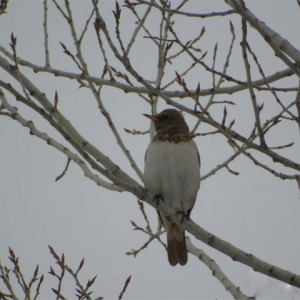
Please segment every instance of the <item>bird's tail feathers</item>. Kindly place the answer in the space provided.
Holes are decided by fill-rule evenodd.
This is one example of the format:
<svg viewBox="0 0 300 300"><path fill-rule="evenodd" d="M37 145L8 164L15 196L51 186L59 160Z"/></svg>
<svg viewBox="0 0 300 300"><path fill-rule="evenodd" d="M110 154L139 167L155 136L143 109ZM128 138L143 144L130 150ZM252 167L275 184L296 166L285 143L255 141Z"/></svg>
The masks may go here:
<svg viewBox="0 0 300 300"><path fill-rule="evenodd" d="M186 264L188 259L185 238L185 231L179 226L178 225L163 218L163 219L167 234L168 254L168 258L169 262L172 266L176 266L178 262L181 266Z"/></svg>

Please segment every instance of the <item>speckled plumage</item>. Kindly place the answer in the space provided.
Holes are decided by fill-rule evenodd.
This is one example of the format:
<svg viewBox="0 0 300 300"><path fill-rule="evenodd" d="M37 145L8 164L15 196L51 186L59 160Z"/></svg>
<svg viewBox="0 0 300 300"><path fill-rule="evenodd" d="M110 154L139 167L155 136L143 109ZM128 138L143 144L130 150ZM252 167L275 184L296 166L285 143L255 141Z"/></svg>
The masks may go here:
<svg viewBox="0 0 300 300"><path fill-rule="evenodd" d="M189 215L194 205L195 201L200 185L200 160L198 150L196 144L193 140L186 123L180 112L174 109L168 109L155 116L146 116L155 122L156 135L150 144L146 153L145 161L144 178L145 187L155 195L161 195L166 203L176 210ZM168 257L170 264L174 266L178 263L185 266L187 260L187 254L184 230L176 224L166 219L165 215L159 214L166 229L168 246Z"/></svg>

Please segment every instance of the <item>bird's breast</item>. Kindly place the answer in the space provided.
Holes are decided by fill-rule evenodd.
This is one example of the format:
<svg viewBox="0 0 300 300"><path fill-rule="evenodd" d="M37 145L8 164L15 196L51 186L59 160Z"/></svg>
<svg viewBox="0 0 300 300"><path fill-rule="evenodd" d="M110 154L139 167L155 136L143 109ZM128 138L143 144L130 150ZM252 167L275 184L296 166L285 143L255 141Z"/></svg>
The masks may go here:
<svg viewBox="0 0 300 300"><path fill-rule="evenodd" d="M164 141L152 142L149 146L147 151L145 160L144 179L145 187L153 193L156 194L160 194L164 197L165 201L178 210L182 209L182 203L184 203L184 210L188 210L192 207L200 185L200 164L198 150L194 140L189 140L191 141L177 143Z"/></svg>

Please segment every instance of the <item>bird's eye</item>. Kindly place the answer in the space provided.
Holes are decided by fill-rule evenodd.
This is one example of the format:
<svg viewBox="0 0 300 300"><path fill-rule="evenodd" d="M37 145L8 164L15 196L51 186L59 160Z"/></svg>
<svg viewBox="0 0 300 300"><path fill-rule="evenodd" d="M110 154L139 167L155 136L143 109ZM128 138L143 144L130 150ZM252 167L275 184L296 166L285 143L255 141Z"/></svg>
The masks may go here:
<svg viewBox="0 0 300 300"><path fill-rule="evenodd" d="M167 115L163 115L162 118L162 120L165 120L169 118L169 116Z"/></svg>

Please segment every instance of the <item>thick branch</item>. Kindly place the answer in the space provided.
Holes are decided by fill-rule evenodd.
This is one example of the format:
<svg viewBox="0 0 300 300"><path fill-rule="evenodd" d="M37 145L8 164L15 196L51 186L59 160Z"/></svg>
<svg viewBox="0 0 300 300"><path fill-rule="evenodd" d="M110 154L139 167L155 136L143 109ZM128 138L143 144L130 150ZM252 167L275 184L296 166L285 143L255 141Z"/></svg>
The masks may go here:
<svg viewBox="0 0 300 300"><path fill-rule="evenodd" d="M188 236L187 238L186 236L186 242L188 251L192 254L196 256L200 260L212 271L212 275L216 277L224 287L234 298L234 299L243 300L255 300L255 298L246 296L240 289L240 288L235 285L234 284L222 271L216 262L210 257L202 250L195 247L192 243Z"/></svg>
<svg viewBox="0 0 300 300"><path fill-rule="evenodd" d="M261 273L294 286L300 288L300 275L295 274L266 262L256 257L252 254L247 253L240 249L210 233L190 219L184 219L171 208L161 201L159 203L158 210L168 217L167 218L171 220L192 234L197 239L232 258L232 260L242 263L252 268L253 270ZM153 200L155 196L146 190L139 190L139 192L135 194L138 198L145 201L153 207L156 208L156 202Z"/></svg>
<svg viewBox="0 0 300 300"><path fill-rule="evenodd" d="M300 54L299 50L292 45L285 39L280 35L269 27L263 22L258 19L252 12L238 1L236 0L224 0L228 5L235 9L237 13L241 15L245 19L246 19L248 23L260 33L263 38L270 46L274 51L276 56L277 56L285 63L294 70L297 75L300 76L299 66L300 58ZM287 56L291 57L295 62L295 64L290 61ZM286 55L282 54L285 53Z"/></svg>

